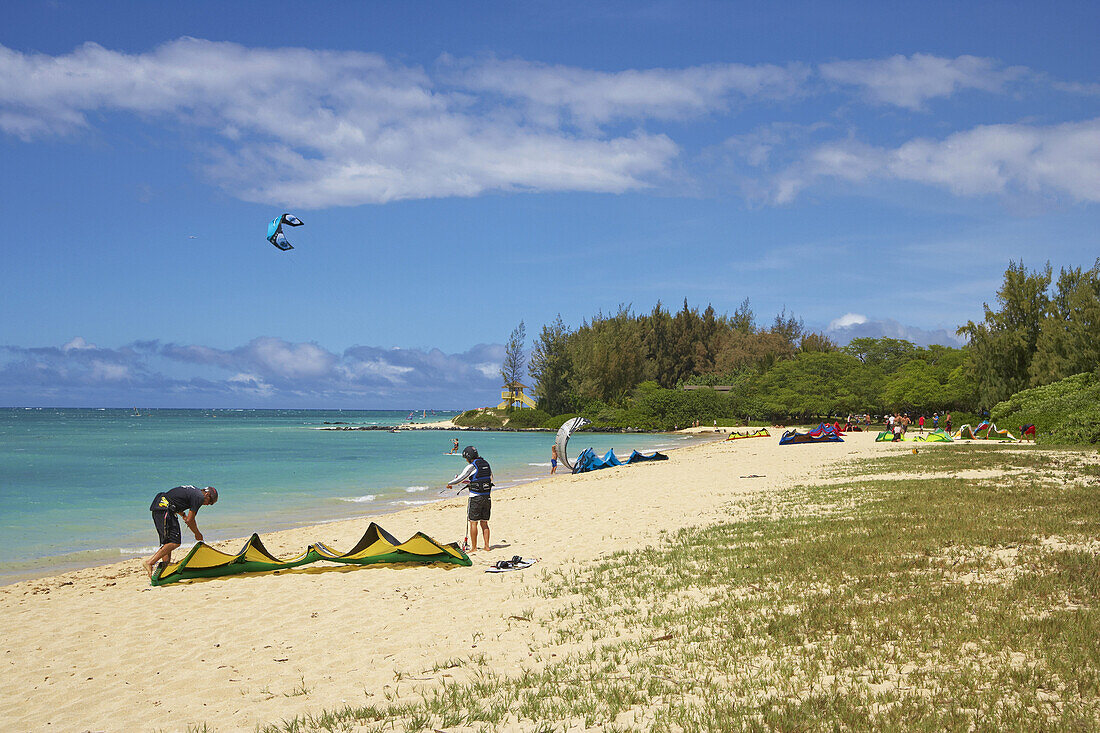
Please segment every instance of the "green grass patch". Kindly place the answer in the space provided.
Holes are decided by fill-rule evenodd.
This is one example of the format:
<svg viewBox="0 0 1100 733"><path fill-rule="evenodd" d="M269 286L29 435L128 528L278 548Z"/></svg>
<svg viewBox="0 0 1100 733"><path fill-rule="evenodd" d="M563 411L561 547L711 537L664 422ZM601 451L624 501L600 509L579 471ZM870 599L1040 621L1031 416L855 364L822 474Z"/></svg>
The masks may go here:
<svg viewBox="0 0 1100 733"><path fill-rule="evenodd" d="M1007 451L978 447L970 451L925 451L859 464L866 476L912 467L924 475L985 466L1027 468L1026 472L990 480L926 479L861 480L756 497L735 509L744 520L670 534L659 547L614 555L574 572L556 571L542 587L547 611L533 615L551 634L534 652L531 667L513 678L492 674L489 660L463 681L427 688L414 697L286 720L266 731L292 730L497 728L508 725L545 730L601 726L604 730L681 729L694 731L862 729L1093 730L1100 725L1100 488L1081 454L1037 450Z"/></svg>
<svg viewBox="0 0 1100 733"><path fill-rule="evenodd" d="M980 470L995 470L1014 471L1039 469L1054 472L1070 470L1077 474L1100 476L1100 464L1082 462L1082 451L1070 449L1064 450L1019 443L986 445L976 444L961 445L926 443L917 445L905 444L906 448L916 448L919 453L900 452L841 466L832 473L836 476L849 476L918 473L945 473Z"/></svg>

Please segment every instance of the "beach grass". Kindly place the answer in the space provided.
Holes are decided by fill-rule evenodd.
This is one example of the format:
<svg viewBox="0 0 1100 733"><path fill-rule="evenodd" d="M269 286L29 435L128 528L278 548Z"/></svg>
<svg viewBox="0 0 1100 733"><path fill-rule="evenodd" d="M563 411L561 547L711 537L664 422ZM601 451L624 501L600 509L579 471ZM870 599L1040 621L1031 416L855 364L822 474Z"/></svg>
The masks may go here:
<svg viewBox="0 0 1100 733"><path fill-rule="evenodd" d="M730 507L730 522L666 534L660 546L614 555L571 570L551 570L539 588L544 600L529 616L547 632L529 645L530 663L519 675L496 674L485 659L441 661L434 683L366 706L350 706L272 723L263 731L493 729L509 726L546 731L598 726L604 731L653 729L697 731L858 729L953 730L1095 730L1100 725L1100 471L1093 456L1074 451L960 446L900 454L850 465L842 482L760 494ZM952 478L952 472L989 469L1008 472L980 479Z"/></svg>

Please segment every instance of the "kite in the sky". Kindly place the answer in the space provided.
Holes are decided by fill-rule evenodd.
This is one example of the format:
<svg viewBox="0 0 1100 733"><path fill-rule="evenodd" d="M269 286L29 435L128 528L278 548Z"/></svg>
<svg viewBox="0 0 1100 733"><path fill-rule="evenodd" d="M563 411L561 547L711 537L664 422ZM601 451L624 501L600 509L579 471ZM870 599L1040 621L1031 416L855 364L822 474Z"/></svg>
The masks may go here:
<svg viewBox="0 0 1100 733"><path fill-rule="evenodd" d="M284 251L294 249L283 232L283 225L294 227L300 226L304 223L294 215L285 213L270 222L268 229L268 234L267 238L270 243L279 249Z"/></svg>

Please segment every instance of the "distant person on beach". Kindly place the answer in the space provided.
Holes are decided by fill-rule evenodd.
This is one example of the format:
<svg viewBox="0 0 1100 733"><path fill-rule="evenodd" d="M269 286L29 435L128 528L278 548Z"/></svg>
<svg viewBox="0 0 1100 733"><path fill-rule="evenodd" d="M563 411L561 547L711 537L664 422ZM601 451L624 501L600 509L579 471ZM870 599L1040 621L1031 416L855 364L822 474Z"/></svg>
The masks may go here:
<svg viewBox="0 0 1100 733"><path fill-rule="evenodd" d="M203 536L197 526L195 516L202 506L215 504L219 498L216 488L209 486L201 490L191 485L175 487L156 496L150 507L154 524L158 531L160 546L154 555L143 562L151 578L157 563L162 561L170 563L172 554L182 543L181 530L176 514L180 514L197 541L203 541Z"/></svg>
<svg viewBox="0 0 1100 733"><path fill-rule="evenodd" d="M921 414L918 419L919 431L922 435L923 433L925 418L923 414Z"/></svg>
<svg viewBox="0 0 1100 733"><path fill-rule="evenodd" d="M552 444L551 457L551 475L555 475L558 461L558 451L556 443Z"/></svg>
<svg viewBox="0 0 1100 733"><path fill-rule="evenodd" d="M952 430L952 422L951 415L949 412L944 415L945 427L946 432L950 433Z"/></svg>
<svg viewBox="0 0 1100 733"><path fill-rule="evenodd" d="M456 438L454 438L452 447L451 454L457 454L459 450L459 440Z"/></svg>
<svg viewBox="0 0 1100 733"><path fill-rule="evenodd" d="M446 485L448 489L463 481L468 481L467 487L469 491L468 512L468 531L471 544L471 553L478 550L478 525L482 529L484 549L490 550L490 533L489 524L491 509L492 472L489 463L479 456L478 452L474 446L467 446L461 454L468 462L467 466Z"/></svg>

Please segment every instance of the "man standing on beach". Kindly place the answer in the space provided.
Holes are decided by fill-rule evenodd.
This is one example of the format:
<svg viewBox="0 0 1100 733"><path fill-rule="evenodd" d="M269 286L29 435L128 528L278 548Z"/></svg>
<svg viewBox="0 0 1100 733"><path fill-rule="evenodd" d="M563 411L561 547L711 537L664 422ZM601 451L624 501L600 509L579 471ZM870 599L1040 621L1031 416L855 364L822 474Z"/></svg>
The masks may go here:
<svg viewBox="0 0 1100 733"><path fill-rule="evenodd" d="M182 541L180 527L176 514L181 515L197 541L203 541L203 536L197 526L195 518L198 510L205 505L212 505L218 501L218 493L215 487L209 486L201 490L191 485L175 487L156 496L150 507L153 520L159 534L160 546L156 553L144 563L148 573L151 578L157 563L164 561L170 563L173 551L179 547Z"/></svg>
<svg viewBox="0 0 1100 733"><path fill-rule="evenodd" d="M448 489L463 481L468 481L469 498L468 505L468 535L471 541L471 553L478 550L478 524L482 530L485 551L490 549L490 535L489 522L491 511L492 472L489 463L479 456L475 446L467 446L461 454L468 461L468 465L446 485Z"/></svg>
<svg viewBox="0 0 1100 733"><path fill-rule="evenodd" d="M550 475L555 475L558 461L558 451L556 443L552 444L551 463L551 470Z"/></svg>

